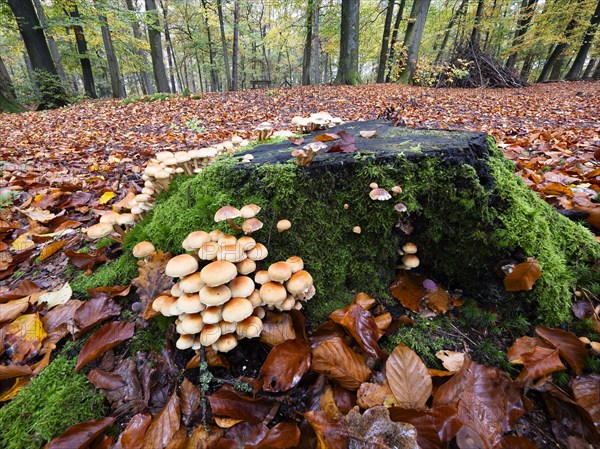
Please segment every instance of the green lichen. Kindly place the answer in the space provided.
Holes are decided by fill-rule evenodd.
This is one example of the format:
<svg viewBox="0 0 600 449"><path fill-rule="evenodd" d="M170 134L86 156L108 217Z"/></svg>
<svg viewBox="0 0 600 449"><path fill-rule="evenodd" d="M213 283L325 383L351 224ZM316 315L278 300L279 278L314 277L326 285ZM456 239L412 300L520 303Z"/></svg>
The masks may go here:
<svg viewBox="0 0 600 449"><path fill-rule="evenodd" d="M41 448L46 442L59 435L70 426L82 421L99 418L105 415L104 399L102 394L96 391L83 374L74 372L75 360L59 356L24 388L19 393L13 400L0 409L0 447L7 449L34 449Z"/></svg>

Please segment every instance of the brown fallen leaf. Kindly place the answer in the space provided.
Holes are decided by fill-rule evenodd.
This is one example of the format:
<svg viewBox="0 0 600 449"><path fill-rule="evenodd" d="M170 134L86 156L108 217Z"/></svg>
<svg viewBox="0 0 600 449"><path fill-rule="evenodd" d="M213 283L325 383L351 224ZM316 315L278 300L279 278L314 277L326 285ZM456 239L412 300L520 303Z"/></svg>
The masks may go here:
<svg viewBox="0 0 600 449"><path fill-rule="evenodd" d="M333 321L341 325L367 353L376 359L382 359L386 355L385 351L380 349L377 342L379 338L379 330L376 323L371 314L371 313L358 304L351 304L349 307L332 312L329 316Z"/></svg>
<svg viewBox="0 0 600 449"><path fill-rule="evenodd" d="M543 338L557 348L561 357L566 361L576 374L582 374L588 355L586 347L573 333L541 326L536 326L535 330L536 334Z"/></svg>
<svg viewBox="0 0 600 449"><path fill-rule="evenodd" d="M270 346L276 346L289 339L296 339L296 334L292 318L289 314L272 312L268 312L265 319L263 321L263 329L259 337L260 341L269 345Z"/></svg>
<svg viewBox="0 0 600 449"><path fill-rule="evenodd" d="M213 414L217 416L239 419L253 423L257 423L263 421L273 407L273 403L267 399L261 398L253 398L238 392L228 385L225 385L208 397Z"/></svg>
<svg viewBox="0 0 600 449"><path fill-rule="evenodd" d="M180 406L183 419L184 423L188 424L190 419L194 412L198 409L202 395L199 388L193 384L187 378L183 380L180 390L181 403Z"/></svg>
<svg viewBox="0 0 600 449"><path fill-rule="evenodd" d="M588 412L599 432L600 432L600 374L588 374L590 375L579 376L573 379L571 383L574 399L575 397L576 402Z"/></svg>
<svg viewBox="0 0 600 449"><path fill-rule="evenodd" d="M559 350L555 348L547 348L536 346L532 352L522 354L520 358L525 368L522 373L518 376L516 380L534 380L557 371L565 370L566 368L562 363L559 356Z"/></svg>
<svg viewBox="0 0 600 449"><path fill-rule="evenodd" d="M60 240L49 244L43 248L39 256L39 261L43 261L47 259L53 255L58 251L66 244L66 240Z"/></svg>
<svg viewBox="0 0 600 449"><path fill-rule="evenodd" d="M151 302L165 290L170 290L173 284L173 279L165 274L165 269L167 264L170 259L170 255L159 250L138 263L139 266L138 271L139 275L130 283L137 288L137 295L142 306L140 310L144 312L150 307ZM138 321L143 321L143 317L138 317Z"/></svg>
<svg viewBox="0 0 600 449"><path fill-rule="evenodd" d="M335 337L324 341L314 348L311 369L313 371L324 374L337 382L343 387L352 391L357 390L361 384L369 379L371 375L370 371L364 360L347 346L340 337Z"/></svg>
<svg viewBox="0 0 600 449"><path fill-rule="evenodd" d="M69 427L63 434L50 441L45 447L45 449L83 449L89 447L90 444L109 427L115 422L115 418L111 417L106 417L101 419L82 422Z"/></svg>
<svg viewBox="0 0 600 449"><path fill-rule="evenodd" d="M39 317L39 313L33 313L20 316L13 321L8 327L3 345L10 347L11 359L14 363L20 363L37 353L40 349L43 341L47 334Z"/></svg>
<svg viewBox="0 0 600 449"><path fill-rule="evenodd" d="M25 312L29 306L29 297L24 297L24 298L13 300L3 304L0 304L0 323L16 320L15 319Z"/></svg>
<svg viewBox="0 0 600 449"><path fill-rule="evenodd" d="M168 446L176 432L179 430L181 417L180 410L180 402L175 390L165 405L154 417L151 422L146 431L142 447L142 449L162 449Z"/></svg>
<svg viewBox="0 0 600 449"><path fill-rule="evenodd" d="M9 388L4 391L0 391L0 403L8 401L14 398L22 388L26 386L29 382L30 378L25 376L23 377L15 378L15 380Z"/></svg>
<svg viewBox="0 0 600 449"><path fill-rule="evenodd" d="M299 383L305 373L309 370L311 362L311 349L309 343L298 338L291 340L287 340L276 346L271 350L260 371L260 377L262 380L262 389L265 391L278 393L288 391Z"/></svg>
<svg viewBox="0 0 600 449"><path fill-rule="evenodd" d="M134 323L118 321L108 323L102 327L91 336L82 348L79 354L76 366L74 371L78 371L84 366L103 354L108 350L133 337L135 327Z"/></svg>
<svg viewBox="0 0 600 449"><path fill-rule="evenodd" d="M123 378L119 373L115 372L108 372L98 368L96 368L89 372L87 376L90 382L98 389L102 389L110 391L113 391L125 386L126 384Z"/></svg>
<svg viewBox="0 0 600 449"><path fill-rule="evenodd" d="M0 293L0 303L4 303L13 300L22 298L31 295L40 291L40 289L37 284L31 281L27 280L18 284L18 286L7 292Z"/></svg>
<svg viewBox="0 0 600 449"><path fill-rule="evenodd" d="M516 265L513 269L504 279L504 285L507 291L527 291L532 289L534 284L541 275L542 272L539 264L535 258L531 257L527 259L527 261Z"/></svg>
<svg viewBox="0 0 600 449"><path fill-rule="evenodd" d="M314 141L327 142L336 140L340 139L340 136L336 134L332 133L323 133L318 135L313 138Z"/></svg>
<svg viewBox="0 0 600 449"><path fill-rule="evenodd" d="M386 375L389 386L400 407L410 409L420 410L425 408L425 404L431 395L432 391L432 380L427 368L418 355L404 344L399 344L392 352L386 362Z"/></svg>
<svg viewBox="0 0 600 449"><path fill-rule="evenodd" d="M287 449L296 447L300 442L301 433L296 423L280 422L271 428L261 440L256 445L247 445L245 449Z"/></svg>
<svg viewBox="0 0 600 449"><path fill-rule="evenodd" d="M0 365L0 381L20 377L27 376L31 376L34 374L31 367L27 365Z"/></svg>
<svg viewBox="0 0 600 449"><path fill-rule="evenodd" d="M82 303L73 314L72 318L67 323L69 332L78 338L88 330L109 318L119 315L121 311L121 306L116 303L113 299L106 296L98 296Z"/></svg>
<svg viewBox="0 0 600 449"><path fill-rule="evenodd" d="M357 403L361 408L366 409L385 404L387 397L393 395L388 385L384 385L366 382L361 384L357 392Z"/></svg>
<svg viewBox="0 0 600 449"><path fill-rule="evenodd" d="M102 248L90 253L76 252L72 250L68 250L63 253L69 258L70 263L79 269L84 270L91 273L91 271L96 264L99 264L107 260L106 257L106 248Z"/></svg>
<svg viewBox="0 0 600 449"><path fill-rule="evenodd" d="M417 440L421 449L442 449L448 446L448 444L456 435L462 426L462 422L457 417L457 410L455 406L438 406L423 410L410 410L397 407L393 407L389 409L390 417L393 421L408 423L412 424L417 430Z"/></svg>
<svg viewBox="0 0 600 449"><path fill-rule="evenodd" d="M442 362L443 367L447 369L448 371L455 372L459 370L464 362L465 354L461 352L452 351L448 350L440 350L435 354L438 359Z"/></svg>
<svg viewBox="0 0 600 449"><path fill-rule="evenodd" d="M348 428L343 422L334 420L322 411L318 410L314 411L310 411L303 414L317 435L318 449L347 449L349 445L349 439Z"/></svg>
<svg viewBox="0 0 600 449"><path fill-rule="evenodd" d="M419 311L420 300L422 299L426 292L425 288L423 286L424 277L418 275L410 274L403 270L397 277L390 287L391 292L394 297L400 301L403 306L415 312Z"/></svg>

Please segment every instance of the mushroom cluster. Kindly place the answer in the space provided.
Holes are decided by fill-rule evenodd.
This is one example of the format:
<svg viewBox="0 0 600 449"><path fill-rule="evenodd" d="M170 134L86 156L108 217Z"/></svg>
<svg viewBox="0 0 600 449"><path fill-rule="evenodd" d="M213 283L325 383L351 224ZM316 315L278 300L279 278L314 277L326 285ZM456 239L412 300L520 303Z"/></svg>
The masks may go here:
<svg viewBox="0 0 600 449"><path fill-rule="evenodd" d="M344 123L341 118L332 116L328 112L323 111L314 113L307 118L299 116L294 116L291 121L291 125L300 133L309 133L329 128Z"/></svg>
<svg viewBox="0 0 600 449"><path fill-rule="evenodd" d="M257 132L257 140L259 141L263 141L270 137L273 132L273 125L269 122L261 122L255 129Z"/></svg>
<svg viewBox="0 0 600 449"><path fill-rule="evenodd" d="M396 268L407 270L418 267L420 263L420 259L416 256L417 250L417 246L413 243L408 242L397 252L402 256L402 263Z"/></svg>
<svg viewBox="0 0 600 449"><path fill-rule="evenodd" d="M296 158L297 164L301 166L308 166L321 149L328 147L326 144L320 141L316 141L310 143L306 145L301 149L296 149L291 152L291 156Z"/></svg>
<svg viewBox="0 0 600 449"><path fill-rule="evenodd" d="M190 233L181 245L188 253L175 256L168 262L165 272L168 276L179 279L168 295L161 295L153 301L152 308L166 316L177 316L176 330L180 335L176 345L179 349L199 349L203 346L211 346L215 351L226 352L235 347L239 339L258 337L263 329L262 319L267 310L281 310L302 309L302 302L311 299L315 293L312 276L305 270L303 260L297 256L273 263L265 270L261 266L268 253L267 248L248 235L238 237L226 234L219 230L205 231L200 230ZM250 214L242 225L242 230L248 222L255 223L259 230L263 224L253 216L261 209L255 205L248 205L238 210L228 205L220 209L215 216L215 221L227 220L231 226L240 227L232 220Z"/></svg>

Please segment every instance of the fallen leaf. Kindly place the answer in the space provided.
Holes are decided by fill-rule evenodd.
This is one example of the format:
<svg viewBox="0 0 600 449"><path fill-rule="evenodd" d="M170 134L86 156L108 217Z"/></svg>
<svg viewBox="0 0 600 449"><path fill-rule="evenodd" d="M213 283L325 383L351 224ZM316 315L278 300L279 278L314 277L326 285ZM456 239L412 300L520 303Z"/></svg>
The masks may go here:
<svg viewBox="0 0 600 449"><path fill-rule="evenodd" d="M344 309L339 309L331 313L329 316L333 321L341 325L367 353L377 359L382 359L387 354L380 349L377 342L379 338L379 330L376 323L371 314L371 313L358 304L352 304Z"/></svg>
<svg viewBox="0 0 600 449"><path fill-rule="evenodd" d="M38 304L45 302L47 303L47 308L51 309L57 306L65 303L71 299L73 293L71 287L67 281L60 289L56 291L43 294L38 298Z"/></svg>
<svg viewBox="0 0 600 449"><path fill-rule="evenodd" d="M451 300L447 291L437 285L432 288L427 288L426 290L425 298L428 308L435 312L436 314L443 313L441 314L447 313L450 309Z"/></svg>
<svg viewBox="0 0 600 449"><path fill-rule="evenodd" d="M70 263L79 269L84 270L91 271L95 265L106 261L106 248L102 248L94 251L90 253L76 252L72 250L68 250L63 253L69 258Z"/></svg>
<svg viewBox="0 0 600 449"><path fill-rule="evenodd" d="M66 240L61 240L51 243L44 247L40 253L39 257L39 261L43 261L47 259L53 255L58 251L66 244Z"/></svg>
<svg viewBox="0 0 600 449"><path fill-rule="evenodd" d="M359 132L360 136L364 138L369 138L373 137L376 133L378 131L374 130L368 131L366 130L364 130Z"/></svg>
<svg viewBox="0 0 600 449"><path fill-rule="evenodd" d="M165 405L152 420L146 431L142 449L162 449L167 447L175 434L180 429L180 402L175 390Z"/></svg>
<svg viewBox="0 0 600 449"><path fill-rule="evenodd" d="M458 409L454 406L438 406L423 410L411 410L398 407L393 407L389 409L390 417L393 421L409 423L413 425L417 430L417 441L421 449L443 449L448 447L448 443L454 438L459 430L462 426L462 422L457 417Z"/></svg>
<svg viewBox="0 0 600 449"><path fill-rule="evenodd" d="M536 326L535 330L536 334L543 338L557 348L561 357L566 361L576 374L582 374L588 355L586 347L573 333L541 326Z"/></svg>
<svg viewBox="0 0 600 449"><path fill-rule="evenodd" d="M388 385L383 385L365 382L361 384L357 392L357 403L361 408L366 409L384 404L388 396L393 395Z"/></svg>
<svg viewBox="0 0 600 449"><path fill-rule="evenodd" d="M165 269L167 264L170 259L170 255L159 250L153 253L144 260L139 262L138 276L130 283L137 288L137 295L140 300L141 306L140 310L144 311L149 308L151 302L165 290L170 290L173 284L173 280L165 274Z"/></svg>
<svg viewBox="0 0 600 449"><path fill-rule="evenodd" d="M116 303L113 299L106 296L100 296L84 302L74 313L73 316L67 323L69 332L77 338L91 328L111 317L119 315L121 311L121 306Z"/></svg>
<svg viewBox="0 0 600 449"><path fill-rule="evenodd" d="M0 403L8 401L14 398L22 388L26 386L29 382L29 377L22 377L16 378L14 382L11 387L7 390L0 393Z"/></svg>
<svg viewBox="0 0 600 449"><path fill-rule="evenodd" d="M152 418L150 414L146 412L142 413L139 413L133 416L120 436L120 442L123 449L137 449L141 447L143 443L146 431L152 420Z"/></svg>
<svg viewBox="0 0 600 449"><path fill-rule="evenodd" d="M403 306L415 312L419 312L419 304L426 292L425 288L423 286L424 277L422 276L411 274L403 270L397 277L390 287L391 292L394 297L400 301Z"/></svg>
<svg viewBox="0 0 600 449"><path fill-rule="evenodd" d="M40 289L37 284L31 281L27 280L18 284L18 286L11 290L0 294L0 303L4 303L15 299L19 299L31 295L40 291Z"/></svg>
<svg viewBox="0 0 600 449"><path fill-rule="evenodd" d="M35 243L30 239L30 235L28 233L24 233L12 242L11 247L14 251L24 251L35 247Z"/></svg>
<svg viewBox="0 0 600 449"><path fill-rule="evenodd" d="M253 398L235 391L232 387L225 385L208 397L213 414L219 416L239 419L253 423L261 422L269 413L273 406L272 402L263 398Z"/></svg>
<svg viewBox="0 0 600 449"><path fill-rule="evenodd" d="M554 348L547 348L536 346L532 352L522 354L520 358L522 361L525 368L524 372L516 380L525 380L527 379L534 380L557 371L565 370L566 368L561 362L558 349Z"/></svg>
<svg viewBox="0 0 600 449"><path fill-rule="evenodd" d="M343 387L352 391L357 390L361 384L369 379L371 375L370 371L364 360L347 346L340 337L335 337L324 341L314 348L312 361L311 370L325 375L336 381Z"/></svg>
<svg viewBox="0 0 600 449"><path fill-rule="evenodd" d="M47 210L43 210L39 208L31 208L33 209L22 210L21 212L32 220L41 223L47 223L58 216L54 214Z"/></svg>
<svg viewBox="0 0 600 449"><path fill-rule="evenodd" d="M340 136L336 134L332 133L323 133L314 137L313 140L316 141L325 142L332 141L340 139Z"/></svg>
<svg viewBox="0 0 600 449"><path fill-rule="evenodd" d="M404 344L399 344L392 352L386 362L386 375L389 386L400 407L410 409L423 409L432 392L432 380L427 368L418 355Z"/></svg>
<svg viewBox="0 0 600 449"><path fill-rule="evenodd" d="M24 298L13 300L3 304L0 304L0 323L5 322L12 321L19 317L22 313L26 311L29 306L29 297L24 297Z"/></svg>
<svg viewBox="0 0 600 449"><path fill-rule="evenodd" d="M183 419L184 423L188 424L190 419L194 412L198 409L200 402L202 396L199 388L193 384L187 378L183 380L180 390L181 403L180 406Z"/></svg>
<svg viewBox="0 0 600 449"><path fill-rule="evenodd" d="M63 434L50 441L45 447L45 449L85 449L100 435L115 422L115 418L111 417L106 417L101 419L82 422L69 427Z"/></svg>
<svg viewBox="0 0 600 449"><path fill-rule="evenodd" d="M0 381L26 376L31 376L34 374L31 367L27 365L0 365Z"/></svg>
<svg viewBox="0 0 600 449"><path fill-rule="evenodd" d="M317 435L318 449L347 449L349 445L348 427L340 421L335 421L322 411L317 410L315 411L310 411L303 414Z"/></svg>
<svg viewBox="0 0 600 449"><path fill-rule="evenodd" d="M579 376L573 379L571 385L574 397L577 403L588 412L599 432L600 432L600 374L588 374L590 375Z"/></svg>
<svg viewBox="0 0 600 449"><path fill-rule="evenodd" d="M260 371L260 377L262 380L262 389L265 391L278 393L288 391L299 383L305 373L309 370L311 361L311 349L309 344L305 341L298 338L291 340L287 340L276 346L271 350Z"/></svg>
<svg viewBox="0 0 600 449"><path fill-rule="evenodd" d="M269 345L270 346L276 346L289 339L296 339L296 333L294 327L292 318L289 314L273 312L268 312L265 319L263 321L263 329L259 337L260 341Z"/></svg>
<svg viewBox="0 0 600 449"><path fill-rule="evenodd" d="M295 423L280 422L268 430L267 434L255 445L247 445L245 449L287 449L296 447L300 442L301 433L298 427Z"/></svg>
<svg viewBox="0 0 600 449"><path fill-rule="evenodd" d="M465 354L461 352L452 351L448 350L440 350L435 354L438 359L442 362L442 364L448 371L455 372L459 370L464 362Z"/></svg>
<svg viewBox="0 0 600 449"><path fill-rule="evenodd" d="M38 313L33 313L20 316L11 323L7 330L4 344L11 348L12 356L11 358L14 363L20 363L29 357L35 355L42 345L42 341L47 335Z"/></svg>
<svg viewBox="0 0 600 449"><path fill-rule="evenodd" d="M102 389L110 391L113 391L125 386L126 384L123 378L119 373L113 372L108 372L98 368L96 368L89 372L87 376L89 381L98 389Z"/></svg>
<svg viewBox="0 0 600 449"><path fill-rule="evenodd" d="M84 366L106 352L108 350L133 337L135 326L132 322L114 321L103 326L91 336L82 348L79 354L76 366L74 371L78 371Z"/></svg>
<svg viewBox="0 0 600 449"><path fill-rule="evenodd" d="M507 291L527 291L532 289L534 284L541 275L541 269L536 259L530 256L527 261L516 265L513 269L504 279L504 285Z"/></svg>

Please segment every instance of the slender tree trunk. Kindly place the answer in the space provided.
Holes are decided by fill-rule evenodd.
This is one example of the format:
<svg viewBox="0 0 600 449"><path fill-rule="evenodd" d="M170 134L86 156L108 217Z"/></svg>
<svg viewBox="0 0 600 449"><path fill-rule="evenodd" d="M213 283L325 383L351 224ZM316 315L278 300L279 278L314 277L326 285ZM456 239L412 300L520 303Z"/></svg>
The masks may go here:
<svg viewBox="0 0 600 449"><path fill-rule="evenodd" d="M511 52L506 62L506 67L510 69L514 69L517 59L519 47L523 43L524 36L527 32L531 23L537 2L537 0L522 0L521 6L519 12L519 17L513 39Z"/></svg>
<svg viewBox="0 0 600 449"><path fill-rule="evenodd" d="M163 13L164 22L164 26L165 40L167 47L167 54L169 66L169 71L171 79L172 91L173 93L177 92L174 75L176 75L180 88L182 88L182 77L179 69L179 65L177 61L174 49L170 35L170 31L168 19L168 5L161 0L161 5Z"/></svg>
<svg viewBox="0 0 600 449"><path fill-rule="evenodd" d="M43 28L41 27L33 4L31 0L8 0L8 4L16 18L19 31L23 39L33 69L39 71L39 75L36 73L36 80L42 94L41 102L38 108L43 109L62 106L66 104L66 92L60 82L57 71L47 44Z"/></svg>
<svg viewBox="0 0 600 449"><path fill-rule="evenodd" d="M588 53L591 46L600 21L600 0L599 0L590 20L590 24L587 29L580 47L572 65L566 76L567 79L577 79L582 71Z"/></svg>
<svg viewBox="0 0 600 449"><path fill-rule="evenodd" d="M582 76L582 79L586 79L590 78L594 70L595 66L595 65L598 61L597 59L593 58L592 58L587 65L585 70Z"/></svg>
<svg viewBox="0 0 600 449"><path fill-rule="evenodd" d="M530 75L533 65L534 57L534 53L530 51L527 55L525 59L519 75L522 80L527 81Z"/></svg>
<svg viewBox="0 0 600 449"><path fill-rule="evenodd" d="M315 0L308 0L307 5L307 17L305 26L306 30L305 44L304 47L302 69L302 85L310 85L310 75L312 47L312 36L314 16L314 12Z"/></svg>
<svg viewBox="0 0 600 449"><path fill-rule="evenodd" d="M145 0L146 12L149 17L148 34L154 75L158 92L162 92L169 93L170 91L163 58L163 53L159 18L155 0Z"/></svg>
<svg viewBox="0 0 600 449"><path fill-rule="evenodd" d="M223 58L224 62L226 77L227 85L226 89L231 89L232 82L231 81L231 75L227 45L225 33L224 19L222 5L222 0L217 0L217 6L219 21L221 38Z"/></svg>
<svg viewBox="0 0 600 449"><path fill-rule="evenodd" d="M41 4L40 0L33 0L34 6L36 10L39 20L40 24L43 28L46 35L48 45L51 55L56 67L59 78L64 85L67 81L67 77L63 66L61 60L57 47L56 43L54 39L48 30L47 19L42 5Z"/></svg>
<svg viewBox="0 0 600 449"><path fill-rule="evenodd" d="M435 61L435 65L439 64L442 60L451 32L459 18L465 14L466 8L468 4L468 0L461 0L461 2L458 7L458 8L452 16L445 30Z"/></svg>
<svg viewBox="0 0 600 449"><path fill-rule="evenodd" d="M239 0L234 0L234 30L233 39L232 62L231 91L238 91L238 69L239 47Z"/></svg>
<svg viewBox="0 0 600 449"><path fill-rule="evenodd" d="M411 19L407 26L404 42L404 46L407 50L407 63L400 75L400 82L404 83L408 83L412 78L417 66L419 49L422 36L424 29L430 2L430 0L414 0L413 6L411 12Z"/></svg>
<svg viewBox="0 0 600 449"><path fill-rule="evenodd" d="M146 51L140 49L137 52L142 62L143 66L142 70L139 72L141 81L142 91L145 94L153 94L155 90L149 73L146 69L149 65ZM139 22L134 18L131 23L134 38L142 41L144 38L140 28ZM125 0L127 8L131 13L137 13L136 7L134 5L133 0Z"/></svg>
<svg viewBox="0 0 600 449"><path fill-rule="evenodd" d="M0 55L0 94L2 94L8 99L13 101L17 99L16 93L11 78L7 69Z"/></svg>
<svg viewBox="0 0 600 449"><path fill-rule="evenodd" d="M395 4L395 0L388 0L388 4L387 6L381 47L380 52L378 68L377 73L377 83L383 83L385 80L386 66L387 62L387 58L389 51L389 41L394 9Z"/></svg>
<svg viewBox="0 0 600 449"><path fill-rule="evenodd" d="M114 48L111 33L108 24L107 16L99 12L98 15L98 19L101 25L101 31L106 54L110 78L112 94L113 98L124 98L126 95L124 83L121 77L119 65Z"/></svg>
<svg viewBox="0 0 600 449"><path fill-rule="evenodd" d="M596 67L592 76L593 79L600 79L600 61L596 66Z"/></svg>
<svg viewBox="0 0 600 449"><path fill-rule="evenodd" d="M479 48L480 46L480 27L483 14L484 4L484 0L478 0L474 24L471 34L470 42L474 47Z"/></svg>
<svg viewBox="0 0 600 449"><path fill-rule="evenodd" d="M82 70L84 88L86 95L93 99L98 97L96 92L91 62L88 56L87 42L84 33L83 28L80 24L81 18L77 5L76 4L68 11L68 15L73 19L73 24L70 28L74 31L77 49L80 56L80 62Z"/></svg>
<svg viewBox="0 0 600 449"><path fill-rule="evenodd" d="M392 73L394 72L396 61L395 48L397 41L400 25L403 17L403 13L405 6L405 0L401 0L400 2L391 36L389 48L389 54L387 58L389 67L386 77L386 82L390 82L392 79Z"/></svg>
<svg viewBox="0 0 600 449"><path fill-rule="evenodd" d="M202 0L203 10L203 19L205 27L207 31L207 39L209 54L210 70L211 78L212 90L215 91L219 90L219 82L216 64L215 61L215 51L213 47L212 37L209 23L208 22L208 10L206 4L206 0Z"/></svg>
<svg viewBox="0 0 600 449"><path fill-rule="evenodd" d="M358 64L359 36L359 24L360 4L359 0L342 0L341 13L340 53L338 61L338 70L335 82L337 84L343 84L356 85L360 83Z"/></svg>
<svg viewBox="0 0 600 449"><path fill-rule="evenodd" d="M313 0L315 5L313 20L313 27L312 36L313 40L312 45L313 45L312 56L312 72L313 84L321 84L320 67L320 41L319 37L320 23L320 0Z"/></svg>

